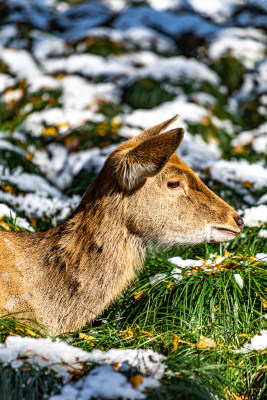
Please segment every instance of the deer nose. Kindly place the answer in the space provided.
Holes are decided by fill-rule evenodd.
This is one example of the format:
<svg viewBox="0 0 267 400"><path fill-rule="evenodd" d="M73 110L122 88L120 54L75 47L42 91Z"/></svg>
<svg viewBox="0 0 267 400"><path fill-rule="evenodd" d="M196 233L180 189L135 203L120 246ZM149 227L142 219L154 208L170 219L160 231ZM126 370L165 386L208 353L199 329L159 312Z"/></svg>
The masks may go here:
<svg viewBox="0 0 267 400"><path fill-rule="evenodd" d="M234 219L237 225L240 229L241 230L243 230L244 226L244 222L242 218L238 216L239 217L234 217Z"/></svg>

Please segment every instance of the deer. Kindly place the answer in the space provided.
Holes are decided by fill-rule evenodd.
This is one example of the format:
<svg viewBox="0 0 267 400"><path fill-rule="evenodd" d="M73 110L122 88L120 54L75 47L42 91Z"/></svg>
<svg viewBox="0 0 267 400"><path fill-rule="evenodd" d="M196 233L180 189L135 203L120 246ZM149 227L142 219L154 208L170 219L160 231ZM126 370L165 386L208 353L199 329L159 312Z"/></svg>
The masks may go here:
<svg viewBox="0 0 267 400"><path fill-rule="evenodd" d="M229 205L208 188L194 172L175 155L185 133L182 128L169 128L178 120L179 115L144 131L138 135L122 143L108 156L103 167L83 196L79 204L66 221L44 232L0 232L0 310L11 313L24 311L53 334L75 331L90 323L118 298L121 293L133 280L144 264L147 246L151 244L167 247L171 246L192 245L210 242L224 242L234 239L242 230L245 224L239 214Z"/></svg>

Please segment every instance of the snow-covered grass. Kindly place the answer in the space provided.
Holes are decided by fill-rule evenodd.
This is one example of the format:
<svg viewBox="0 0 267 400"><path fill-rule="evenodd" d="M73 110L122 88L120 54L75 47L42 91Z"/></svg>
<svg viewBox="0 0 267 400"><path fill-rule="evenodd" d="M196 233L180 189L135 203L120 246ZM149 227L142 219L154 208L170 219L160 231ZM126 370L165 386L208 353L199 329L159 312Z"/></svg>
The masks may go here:
<svg viewBox="0 0 267 400"><path fill-rule="evenodd" d="M23 313L2 315L0 327L0 399L31 400L44 397L56 400L103 398L147 399L265 399L267 395L266 358L267 340L267 272L267 178L266 167L267 109L266 6L264 1L222 0L210 1L184 0L149 0L142 2L117 0L88 1L38 0L10 0L2 5L0 19L0 229L16 231L40 231L59 223L67 217L118 142L134 136L140 131L180 113L180 125L187 132L177 155L198 174L210 188L239 211L245 220L246 228L233 242L219 245L209 244L192 248L166 250L150 249L145 268L117 302L92 324L78 331L48 339L46 329L23 317Z"/></svg>

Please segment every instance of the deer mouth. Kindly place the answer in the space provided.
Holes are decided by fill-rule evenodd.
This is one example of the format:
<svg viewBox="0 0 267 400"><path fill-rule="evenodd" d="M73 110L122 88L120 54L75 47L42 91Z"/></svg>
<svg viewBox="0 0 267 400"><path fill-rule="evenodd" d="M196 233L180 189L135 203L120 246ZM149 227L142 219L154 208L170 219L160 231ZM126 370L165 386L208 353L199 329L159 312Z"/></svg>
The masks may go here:
<svg viewBox="0 0 267 400"><path fill-rule="evenodd" d="M228 228L219 227L215 227L213 228L221 232L235 237L236 236L241 232L239 231L235 231Z"/></svg>

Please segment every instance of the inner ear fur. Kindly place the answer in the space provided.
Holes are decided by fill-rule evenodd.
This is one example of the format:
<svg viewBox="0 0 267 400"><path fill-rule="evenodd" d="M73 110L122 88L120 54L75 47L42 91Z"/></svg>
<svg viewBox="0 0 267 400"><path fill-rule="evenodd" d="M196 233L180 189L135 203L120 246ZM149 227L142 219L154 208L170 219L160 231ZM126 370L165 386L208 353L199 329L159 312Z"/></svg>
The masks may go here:
<svg viewBox="0 0 267 400"><path fill-rule="evenodd" d="M130 191L142 185L148 177L151 177L157 175L167 163L180 145L184 135L184 130L181 128L177 128L163 133L159 135L146 140L128 150L121 155L117 170L117 175L119 183L124 190Z"/></svg>

